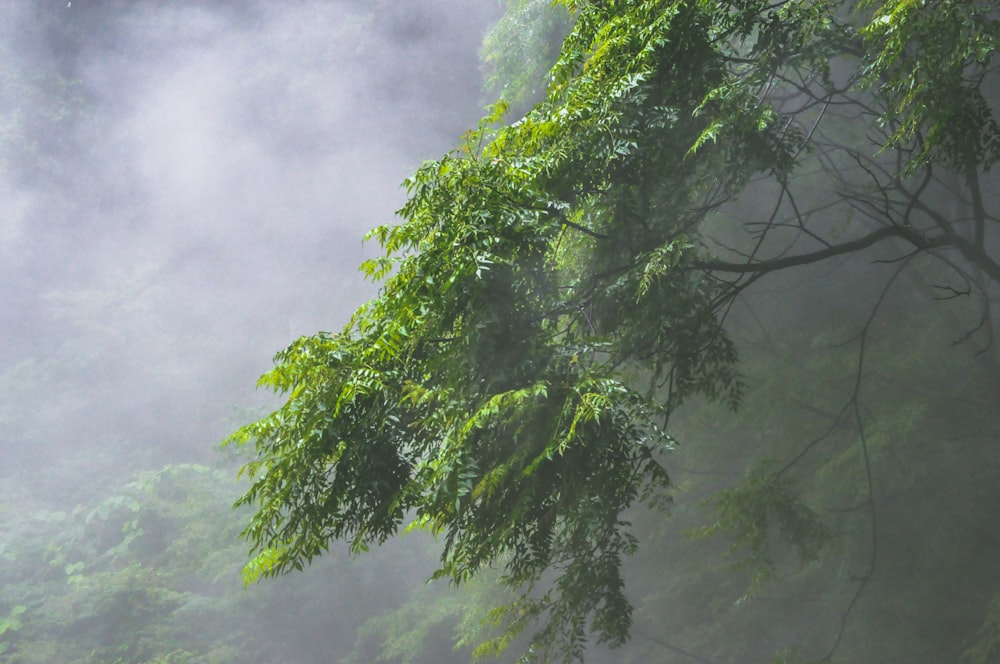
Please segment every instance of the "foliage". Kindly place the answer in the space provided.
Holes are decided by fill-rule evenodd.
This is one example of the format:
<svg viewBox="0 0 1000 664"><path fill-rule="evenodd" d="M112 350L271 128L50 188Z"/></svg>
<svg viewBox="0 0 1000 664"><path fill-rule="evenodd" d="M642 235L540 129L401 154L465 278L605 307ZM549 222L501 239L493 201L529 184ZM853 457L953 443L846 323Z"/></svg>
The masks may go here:
<svg viewBox="0 0 1000 664"><path fill-rule="evenodd" d="M230 443L252 445L257 454L242 470L253 482L238 504L255 510L243 533L257 554L244 570L247 582L302 568L340 538L360 553L405 528L427 529L442 539L440 576L461 584L494 566L518 597L490 614L503 631L479 651L497 654L533 625L525 659L581 659L590 639L613 646L626 642L634 611L625 594L622 564L639 546L626 515L637 505L669 503L664 454L676 445L672 429L678 408L705 400L735 408L745 396L730 319L737 303L755 303L751 288L764 277L841 257L877 255L893 269L864 271L863 288L876 294L854 329L860 347L847 364L852 380L826 431L809 441L799 432L770 444L779 464L718 495L714 531L734 533L761 578L769 574L772 537L784 538L807 560L817 556L832 532L794 489L788 473L851 424L854 444L815 469L827 473L851 465L851 480L829 490L828 499L846 490L870 519L871 563L847 601L849 615L875 570L877 512L874 470L891 437L923 417L921 403L887 418L882 436L865 422L862 379L890 291L907 278L913 290L947 298L976 294L981 322L958 333L967 341L990 333L989 298L1000 272L983 228L993 216L981 184L997 157L996 123L987 93L999 23L971 2L942 3L704 2L637 1L563 2L575 18L550 71L547 93L522 119L503 124L507 102L499 102L458 151L422 166L409 180L401 224L371 231L386 253L362 267L382 288L379 297L360 308L342 332L301 338L279 354L260 384L288 396L282 408L233 434ZM510 19L516 26L532 3L513 3ZM525 97L526 85L514 79L514 103Z"/></svg>
<svg viewBox="0 0 1000 664"><path fill-rule="evenodd" d="M572 16L566 7L547 0L508 0L505 16L483 38L482 59L488 70L486 89L497 89L499 97L512 107L510 112L515 115L522 114L543 97L549 81L548 70L558 57L559 46L572 24Z"/></svg>
<svg viewBox="0 0 1000 664"><path fill-rule="evenodd" d="M867 75L882 82L881 91L887 96L886 112L879 122L892 129L888 146L905 145L916 138L918 148L909 169L936 160L961 170L980 164L987 168L1000 158L1000 125L983 90L1000 37L996 12L972 2L938 3L929 10L918 3L895 0L877 4L870 23L863 31L871 58Z"/></svg>
<svg viewBox="0 0 1000 664"><path fill-rule="evenodd" d="M403 605L368 618L358 631L358 637L351 655L346 661L350 664L366 662L394 662L401 664L431 663L441 661L442 653L452 651L459 653L456 658L469 660L479 642L490 635L489 608L505 599L498 591L495 573L486 573L467 583L460 592L434 584L427 584L413 593Z"/></svg>
<svg viewBox="0 0 1000 664"><path fill-rule="evenodd" d="M646 635L656 635L712 662L742 661L767 662L786 646L788 662L920 661L958 661L984 619L983 613L999 581L990 555L997 543L990 535L997 465L991 460L994 419L980 380L992 371L968 348L948 346L962 325L945 314L963 309L964 303L914 302L910 291L887 311L877 337L866 342L861 425L837 411L853 398L859 347L850 330L830 329L831 317L804 316L792 306L783 315L763 317L764 328L752 323L773 305L761 299L731 316L748 385L741 411L725 418L708 405L693 405L674 419L676 435L699 443L680 446L669 459L675 494L671 520L652 513L632 520L644 539L628 580L636 603L634 643L616 662L676 661ZM769 496L768 485L777 476L795 491L787 496L811 510L826 533L815 538L811 518L787 531L754 516ZM816 272L788 293L793 298L826 294L824 273ZM838 323L868 315L863 299L836 313ZM861 435L866 439L874 492L869 496ZM703 534L706 522L716 534L684 541L682 533ZM796 537L817 548L800 554ZM825 303L835 307L845 300L833 294ZM755 546L763 546L764 555L754 558Z"/></svg>
<svg viewBox="0 0 1000 664"><path fill-rule="evenodd" d="M799 558L804 561L813 560L830 538L830 533L818 515L804 503L792 483L771 463L765 463L753 468L748 479L736 487L720 491L714 499L718 519L695 535L702 537L724 532L733 533L732 551L738 554L747 551L747 557L738 564L751 570L750 592L757 591L772 574L774 565L771 555L772 540L776 532L795 547Z"/></svg>
<svg viewBox="0 0 1000 664"><path fill-rule="evenodd" d="M317 662L347 657L361 622L379 608L375 587L395 578L382 562L381 575L360 572L358 566L332 560L318 572L329 578L328 582L305 581L292 587L271 587L251 596L243 591L238 574L246 552L236 536L241 517L228 508L236 487L231 479L232 469L213 469L198 465L175 465L141 473L131 482L108 488L103 497L68 510L51 510L15 499L4 505L0 605L0 662L209 662ZM406 586L377 590L385 597L406 598ZM326 621L331 611L341 615L335 626Z"/></svg>

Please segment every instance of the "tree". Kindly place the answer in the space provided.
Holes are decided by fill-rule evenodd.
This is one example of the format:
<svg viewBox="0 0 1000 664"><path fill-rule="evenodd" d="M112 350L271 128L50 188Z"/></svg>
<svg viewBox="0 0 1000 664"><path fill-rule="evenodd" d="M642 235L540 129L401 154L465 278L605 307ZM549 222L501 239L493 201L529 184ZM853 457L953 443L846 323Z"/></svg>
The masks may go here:
<svg viewBox="0 0 1000 664"><path fill-rule="evenodd" d="M456 152L422 166L409 180L401 224L371 231L387 254L362 266L369 277L383 284L379 297L359 309L341 333L302 337L282 352L259 384L289 395L281 409L235 433L229 442L254 445L256 457L243 468L253 484L239 502L256 510L244 533L257 555L246 568L247 581L299 569L340 539L358 553L406 528L425 528L442 537L440 576L461 583L492 566L520 597L491 614L502 635L480 647L479 653L498 653L529 625L537 624L526 658L581 658L589 635L614 646L628 639L631 617L620 565L639 545L624 513L633 505L669 502L664 453L674 447L671 416L698 397L736 409L745 390L727 317L764 277L855 256L892 265L873 277L871 313L857 332L856 385L860 385L872 324L892 287L905 275L934 298L976 297L980 305L962 340L981 344L992 367L990 301L1000 278L989 171L1000 153L1000 127L995 116L995 51L1000 29L995 8L974 2L580 2L565 0L573 22L550 71L546 95L521 118L509 122L503 97ZM817 443L800 441L799 451L753 474L749 486L720 496L718 525L758 554L765 550L769 517L806 558L824 542L825 526L786 480ZM865 509L876 523L868 448L857 387L833 415L860 428L859 453L867 469ZM508 93L517 104L530 97L531 84L519 81ZM529 2L513 2L509 16L519 17Z"/></svg>

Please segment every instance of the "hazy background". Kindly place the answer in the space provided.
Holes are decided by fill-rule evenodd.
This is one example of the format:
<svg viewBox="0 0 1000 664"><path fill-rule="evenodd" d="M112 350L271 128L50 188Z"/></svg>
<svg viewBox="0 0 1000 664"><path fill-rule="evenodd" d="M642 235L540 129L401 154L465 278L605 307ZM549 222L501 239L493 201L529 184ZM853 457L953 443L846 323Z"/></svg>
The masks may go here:
<svg viewBox="0 0 1000 664"><path fill-rule="evenodd" d="M206 458L248 406L268 401L252 391L254 382L270 365L271 355L301 334L339 329L354 308L374 291L357 273L357 264L378 247L362 245L362 235L372 226L389 221L405 195L399 184L421 161L445 153L478 118L485 103L476 53L484 31L501 9L495 0L215 2L6 0L0 4L0 294L3 340L0 346L0 475L19 478L46 498L77 491L113 470Z"/></svg>

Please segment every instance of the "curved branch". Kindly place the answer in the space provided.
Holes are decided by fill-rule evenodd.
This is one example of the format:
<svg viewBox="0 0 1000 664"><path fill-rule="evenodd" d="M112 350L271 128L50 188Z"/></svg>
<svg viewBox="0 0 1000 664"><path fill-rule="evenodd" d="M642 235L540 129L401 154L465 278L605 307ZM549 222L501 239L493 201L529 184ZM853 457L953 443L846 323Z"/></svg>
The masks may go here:
<svg viewBox="0 0 1000 664"><path fill-rule="evenodd" d="M888 238L899 238L904 239L920 251L938 248L953 247L963 254L970 261L981 268L995 281L1000 283L1000 265L981 249L965 238L952 234L944 234L933 237L927 237L911 227L894 226L880 228L858 239L827 247L818 251L766 260L737 263L722 261L693 261L692 266L698 269L721 272L759 275L788 268L816 263L833 257L860 251Z"/></svg>
<svg viewBox="0 0 1000 664"><path fill-rule="evenodd" d="M564 226L580 231L587 235L597 239L606 240L610 239L611 235L604 234L590 229L565 218L565 215L561 215L559 218L560 223Z"/></svg>

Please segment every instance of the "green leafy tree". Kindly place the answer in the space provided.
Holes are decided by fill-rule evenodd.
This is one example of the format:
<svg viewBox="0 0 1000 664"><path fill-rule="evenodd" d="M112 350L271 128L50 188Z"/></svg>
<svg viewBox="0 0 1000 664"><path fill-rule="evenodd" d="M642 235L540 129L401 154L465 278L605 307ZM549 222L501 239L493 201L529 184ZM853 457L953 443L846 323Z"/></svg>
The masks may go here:
<svg viewBox="0 0 1000 664"><path fill-rule="evenodd" d="M988 226L996 222L988 172L1000 153L1000 128L994 115L996 12L973 2L697 2L637 1L563 2L573 21L549 72L546 95L521 118L505 123L506 101L499 102L458 151L422 166L406 183L409 194L398 225L372 230L386 254L362 267L383 289L338 333L300 338L280 354L260 384L288 396L280 410L236 432L229 442L253 445L257 455L243 468L253 483L238 503L255 509L244 534L257 554L246 567L247 582L301 568L341 539L358 553L406 528L428 529L442 541L439 576L461 583L492 567L519 596L490 615L502 634L479 647L478 654L498 653L531 626L526 659L581 659L589 637L613 646L625 643L633 622L621 565L639 546L626 514L635 504L663 505L670 499L664 453L674 447L677 409L703 400L736 409L746 392L730 321L736 304L751 302L757 285L808 265L839 264L849 273L860 259L886 261L891 269L870 272L868 311L854 331L853 387L833 411L834 424L853 423L860 482L850 485L869 520L874 565L876 514L872 469L876 439L865 425L859 387L890 291L905 278L932 297L976 299L959 317L960 339L987 349L981 361L992 367L990 300L1000 272ZM747 554L755 585L768 578L776 532L804 559L813 558L830 534L787 473L807 460L826 434L813 441L789 438L773 452L781 461L757 464L748 481L719 495L717 517L706 531L731 533ZM515 105L530 97L530 71L507 91ZM919 413L901 412L886 427L913 426ZM508 19L521 22L530 3L516 2ZM989 403L999 396L994 370Z"/></svg>

